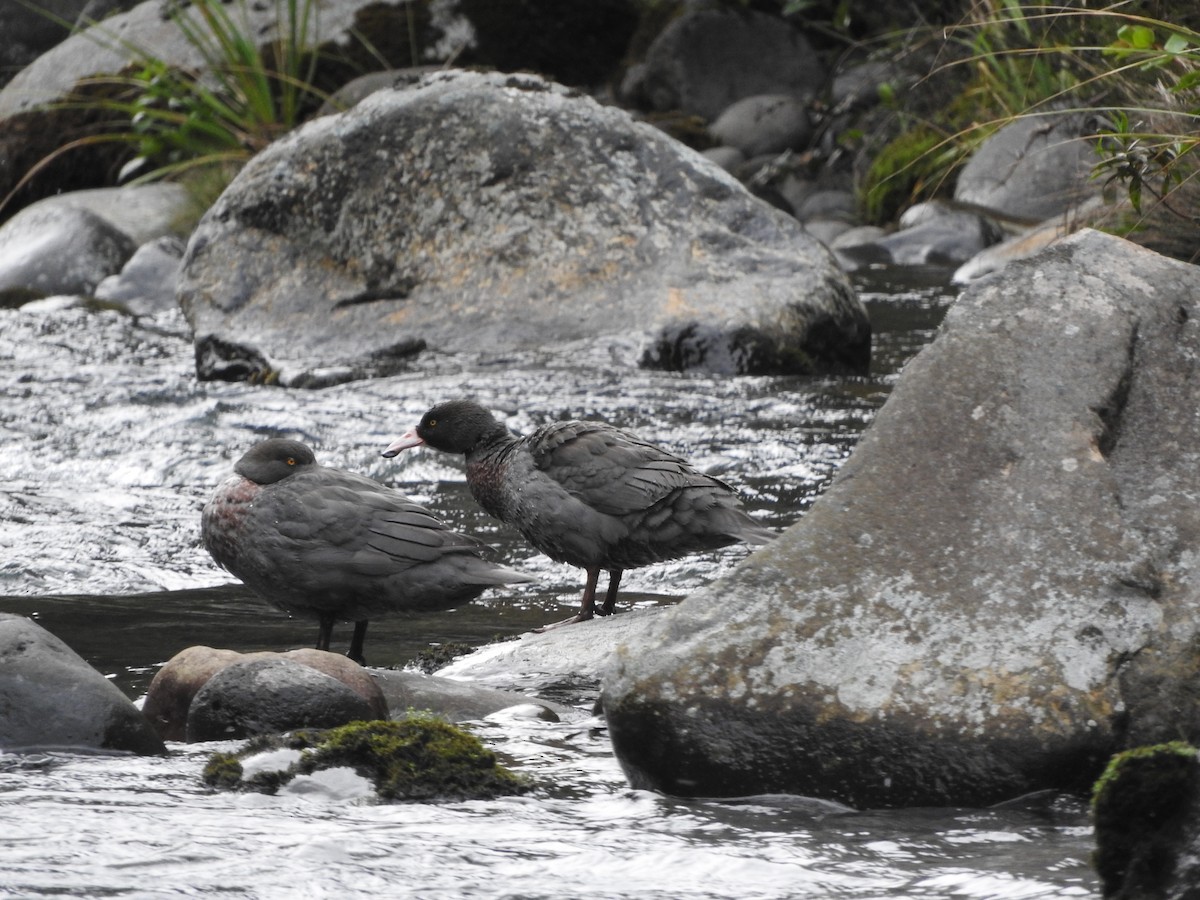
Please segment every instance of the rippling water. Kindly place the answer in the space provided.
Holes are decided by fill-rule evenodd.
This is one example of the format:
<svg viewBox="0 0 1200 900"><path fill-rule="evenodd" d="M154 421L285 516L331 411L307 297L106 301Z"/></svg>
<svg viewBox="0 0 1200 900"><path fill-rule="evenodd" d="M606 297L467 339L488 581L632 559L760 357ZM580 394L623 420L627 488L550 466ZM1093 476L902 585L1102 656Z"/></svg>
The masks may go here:
<svg viewBox="0 0 1200 900"><path fill-rule="evenodd" d="M32 615L136 698L162 663L187 645L208 644L249 651L311 645L316 628L261 604L216 569L198 543L199 509L237 456L262 436L297 436L313 445L323 463L353 469L395 486L498 547L502 559L542 579L447 613L373 622L366 649L372 665L400 665L432 642L481 643L560 618L576 606L582 573L538 557L514 533L480 513L467 495L459 460L425 450L384 461L379 450L436 401L468 394L505 413L517 431L561 417L597 417L641 432L739 487L754 515L776 528L795 522L828 482L885 396L902 364L927 341L953 295L940 277L859 283L877 332L871 378L724 378L644 372L631 367L637 348L620 340L497 359L431 359L418 372L314 392L195 381L185 325L176 317L135 322L109 311L0 311L0 611ZM1012 898L1096 896L1088 861L1090 830L1080 809L936 810L854 813L798 798L755 798L734 802L683 801L629 789L610 751L602 721L586 719L596 685L564 685L561 697L579 704L581 722L549 723L502 714L478 725L484 740L538 780L538 790L521 798L446 805L379 806L326 793L272 798L209 793L197 780L202 761L217 745L175 746L167 759L0 755L0 897L213 895L246 897L405 896L423 897ZM735 547L626 574L623 605L672 603L735 564L747 551Z"/></svg>

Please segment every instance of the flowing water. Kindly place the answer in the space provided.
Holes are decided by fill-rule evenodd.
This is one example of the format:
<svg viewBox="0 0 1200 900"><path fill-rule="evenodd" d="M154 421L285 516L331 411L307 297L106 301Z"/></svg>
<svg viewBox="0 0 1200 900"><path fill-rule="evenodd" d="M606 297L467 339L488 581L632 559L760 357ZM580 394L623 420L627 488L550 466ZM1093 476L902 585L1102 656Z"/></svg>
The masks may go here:
<svg viewBox="0 0 1200 900"><path fill-rule="evenodd" d="M311 645L316 625L287 617L250 596L213 565L198 542L199 509L239 454L263 436L295 436L313 445L322 463L353 469L400 488L460 528L487 538L507 562L541 579L449 612L373 622L366 649L372 666L402 665L432 643L490 641L567 615L577 602L582 573L544 560L473 506L457 459L420 449L385 461L379 451L436 401L469 394L507 415L516 431L559 417L597 417L635 430L737 486L754 515L777 529L796 521L828 483L883 400L901 367L929 338L954 295L939 272L859 277L876 332L873 375L861 378L728 378L638 371L634 342L612 341L495 358L425 360L419 372L310 392L242 384L196 383L185 324L177 317L139 320L85 309L0 310L0 611L32 616L136 698L164 662L187 645L206 644L246 651ZM611 752L602 720L589 716L598 686L584 682L559 686L556 697L580 708L577 720L552 723L504 712L476 725L485 742L537 782L535 791L519 798L443 805L377 805L327 789L271 797L211 793L197 779L208 753L234 745L172 745L166 758L0 754L0 897L328 896L674 898L1025 898L1097 896L1087 818L1078 802L1060 800L1001 809L853 812L803 798L777 796L728 801L682 800L629 789ZM735 547L626 574L621 606L672 603L733 566L747 551Z"/></svg>

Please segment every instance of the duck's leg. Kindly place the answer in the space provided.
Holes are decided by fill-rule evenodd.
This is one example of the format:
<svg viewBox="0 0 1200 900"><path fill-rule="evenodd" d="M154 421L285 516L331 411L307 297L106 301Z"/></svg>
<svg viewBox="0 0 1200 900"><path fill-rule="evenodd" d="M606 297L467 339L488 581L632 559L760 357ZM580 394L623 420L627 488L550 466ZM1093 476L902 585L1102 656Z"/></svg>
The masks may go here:
<svg viewBox="0 0 1200 900"><path fill-rule="evenodd" d="M363 620L356 621L350 647L347 653L347 657L356 662L361 666L365 666L365 657L363 651L363 647L368 624L368 620Z"/></svg>
<svg viewBox="0 0 1200 900"><path fill-rule="evenodd" d="M570 621L579 622L592 619L595 612L595 594L600 573L600 567L586 568L587 576L579 613Z"/></svg>
<svg viewBox="0 0 1200 900"><path fill-rule="evenodd" d="M595 593L600 571L599 567L586 569L587 577L579 612L571 618L534 629L534 633L542 633L551 629L592 619L595 613Z"/></svg>
<svg viewBox="0 0 1200 900"><path fill-rule="evenodd" d="M316 645L316 650L328 651L335 618L334 614L322 614L319 618L319 628L318 637Z"/></svg>
<svg viewBox="0 0 1200 900"><path fill-rule="evenodd" d="M597 611L598 615L605 616L611 614L614 610L619 586L623 572L623 569L613 569L609 571L609 581L605 600L603 604Z"/></svg>

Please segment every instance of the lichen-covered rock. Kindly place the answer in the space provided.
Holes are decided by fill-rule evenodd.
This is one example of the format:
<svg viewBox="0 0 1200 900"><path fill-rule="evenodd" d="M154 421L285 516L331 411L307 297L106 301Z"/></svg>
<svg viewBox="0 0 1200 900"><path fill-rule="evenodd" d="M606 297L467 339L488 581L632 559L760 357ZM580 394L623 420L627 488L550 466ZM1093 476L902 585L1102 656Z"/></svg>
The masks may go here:
<svg viewBox="0 0 1200 900"><path fill-rule="evenodd" d="M272 145L247 165L201 222L189 244L180 280L180 302L193 327L201 378L259 378L306 386L394 371L428 347L442 352L492 354L608 335L644 335L644 365L732 372L863 372L869 361L870 323L834 258L789 217L755 199L724 171L629 115L537 77L448 72L428 76L412 88L374 93L346 114L322 117Z"/></svg>
<svg viewBox="0 0 1200 900"><path fill-rule="evenodd" d="M447 801L490 798L527 791L527 783L500 764L495 756L472 733L431 715L414 714L398 721L362 721L322 732L302 731L278 738L253 741L236 754L215 753L204 770L204 781L211 786L227 789L245 789L274 793L298 777L332 769L349 768L371 782L379 799L391 801ZM282 747L296 752L277 756L281 767L256 767L252 777L245 778L245 768L255 756Z"/></svg>
<svg viewBox="0 0 1200 900"><path fill-rule="evenodd" d="M1103 882L1104 897L1114 900L1179 900L1196 897L1200 880L1200 764L1196 748L1181 741L1129 750L1114 757L1094 789L1092 807L1097 847L1093 863Z"/></svg>
<svg viewBox="0 0 1200 900"><path fill-rule="evenodd" d="M802 520L721 580L691 596L626 642L606 675L603 700L615 750L634 785L680 794L799 793L862 806L987 805L1039 789L1084 790L1120 747L1200 736L1200 618L1200 368L1200 271L1115 238L1087 230L970 287L949 312L936 339L909 363L886 403L832 484Z"/></svg>
<svg viewBox="0 0 1200 900"><path fill-rule="evenodd" d="M145 717L119 689L58 638L25 617L0 613L0 748L7 751L61 749L119 751L147 755L165 754L165 747Z"/></svg>

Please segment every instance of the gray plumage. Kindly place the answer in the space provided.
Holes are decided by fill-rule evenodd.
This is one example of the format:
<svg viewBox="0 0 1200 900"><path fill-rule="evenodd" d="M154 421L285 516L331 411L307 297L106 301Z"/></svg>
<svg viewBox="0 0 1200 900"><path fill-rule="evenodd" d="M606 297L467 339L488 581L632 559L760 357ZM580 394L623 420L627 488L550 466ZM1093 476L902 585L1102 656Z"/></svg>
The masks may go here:
<svg viewBox="0 0 1200 900"><path fill-rule="evenodd" d="M317 648L327 650L334 621L355 620L355 634L349 655L362 662L362 645L368 619L406 611L445 609L474 599L491 586L533 580L482 558L486 544L452 530L425 509L403 495L368 478L318 464L310 448L295 440L271 439L255 445L238 462L203 510L201 528L204 545L216 562L272 604L294 615L315 618L320 625Z"/></svg>
<svg viewBox="0 0 1200 900"><path fill-rule="evenodd" d="M736 493L727 485L694 469L684 460L625 431L597 422L567 421L542 426L526 437L515 437L481 405L461 399L436 406L424 415L419 425L386 448L385 457L422 443L439 450L465 454L469 490L487 512L517 529L533 546L553 559L585 569L588 579L576 622L590 618L595 611L594 597L599 571L610 572L608 592L600 614L612 612L622 571L744 541L763 545L776 535L756 522L742 509Z"/></svg>

